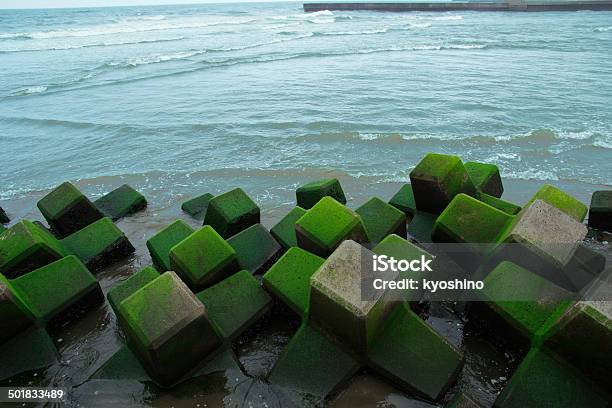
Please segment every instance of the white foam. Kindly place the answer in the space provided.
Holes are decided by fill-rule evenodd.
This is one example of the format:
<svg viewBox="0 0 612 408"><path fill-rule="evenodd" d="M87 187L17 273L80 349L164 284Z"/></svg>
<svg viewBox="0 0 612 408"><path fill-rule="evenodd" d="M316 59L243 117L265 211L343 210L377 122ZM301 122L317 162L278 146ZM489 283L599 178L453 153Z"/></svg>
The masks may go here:
<svg viewBox="0 0 612 408"><path fill-rule="evenodd" d="M112 62L107 65L111 66L119 66L136 67L136 66L152 64L176 60L186 59L195 56L203 54L207 52L207 50L198 50L196 51L186 51L169 54L160 54L145 56L131 58L126 61L120 62Z"/></svg>
<svg viewBox="0 0 612 408"><path fill-rule="evenodd" d="M612 31L612 26L607 26L605 27L598 27L593 30L596 32L607 32Z"/></svg>

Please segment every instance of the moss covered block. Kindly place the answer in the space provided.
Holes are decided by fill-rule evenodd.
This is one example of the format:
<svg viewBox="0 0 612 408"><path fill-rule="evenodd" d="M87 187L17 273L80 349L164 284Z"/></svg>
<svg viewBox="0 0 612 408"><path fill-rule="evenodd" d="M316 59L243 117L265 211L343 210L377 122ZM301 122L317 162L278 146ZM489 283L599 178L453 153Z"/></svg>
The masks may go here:
<svg viewBox="0 0 612 408"><path fill-rule="evenodd" d="M0 345L22 331L33 325L35 318L23 303L22 300L15 295L10 288L9 282L0 274Z"/></svg>
<svg viewBox="0 0 612 408"><path fill-rule="evenodd" d="M166 272L122 301L119 306L119 321L128 339L128 343L151 377L162 386L171 386L193 370L200 362L221 345L222 340L214 327L208 319L205 307L174 272Z"/></svg>
<svg viewBox="0 0 612 408"><path fill-rule="evenodd" d="M270 232L275 239L286 249L297 246L297 241L295 229L295 224L297 220L306 214L306 210L298 206L294 208L274 226L271 228Z"/></svg>
<svg viewBox="0 0 612 408"><path fill-rule="evenodd" d="M409 222L407 231L410 238L420 243L432 243L432 234L436 220L439 215L427 213L422 211L416 211L414 216L410 222Z"/></svg>
<svg viewBox="0 0 612 408"><path fill-rule="evenodd" d="M454 396L452 400L444 406L447 408L483 408L473 397L468 394L462 391Z"/></svg>
<svg viewBox="0 0 612 408"><path fill-rule="evenodd" d="M56 349L53 340L43 327L31 326L0 345L0 380L4 383L8 379L20 374L35 370L46 368L57 362L59 358L59 354ZM15 404L7 403L3 406L15 406ZM8 385L13 381L9 380Z"/></svg>
<svg viewBox="0 0 612 408"><path fill-rule="evenodd" d="M323 179L315 181L299 187L296 191L296 196L297 206L307 209L311 208L316 204L324 197L329 196L333 198L337 201L343 204L346 204L346 198L338 179L333 178L331 179Z"/></svg>
<svg viewBox="0 0 612 408"><path fill-rule="evenodd" d="M127 279L112 287L107 294L107 297L110 305L116 313L118 310L119 304L126 298L148 283L160 276L159 272L154 267L147 267L133 274Z"/></svg>
<svg viewBox="0 0 612 408"><path fill-rule="evenodd" d="M520 206L485 193L478 194L478 199L484 203L489 205L510 215L515 215L520 212L521 208Z"/></svg>
<svg viewBox="0 0 612 408"><path fill-rule="evenodd" d="M267 271L263 277L263 285L269 291L295 312L302 317L306 315L309 303L310 289L310 278L322 264L326 260L298 247L292 247Z"/></svg>
<svg viewBox="0 0 612 408"><path fill-rule="evenodd" d="M401 236L406 236L406 215L401 211L378 198L374 197L355 210L356 213L360 215L367 232L368 237L373 244L382 241L387 235L394 234Z"/></svg>
<svg viewBox="0 0 612 408"><path fill-rule="evenodd" d="M581 223L584 219L588 210L587 206L575 198L559 189L549 184L546 184L541 187L531 199L526 203L524 207L527 207L537 200L541 200L562 211L572 218Z"/></svg>
<svg viewBox="0 0 612 408"><path fill-rule="evenodd" d="M592 196L589 211L588 225L592 228L605 231L612 231L612 190L608 190L606 191L595 191Z"/></svg>
<svg viewBox="0 0 612 408"><path fill-rule="evenodd" d="M4 209L1 206L0 208L0 224L8 223L10 220Z"/></svg>
<svg viewBox="0 0 612 408"><path fill-rule="evenodd" d="M202 290L222 280L240 270L238 259L236 252L211 226L203 226L170 249L170 259L171 269L175 271L192 290Z"/></svg>
<svg viewBox="0 0 612 408"><path fill-rule="evenodd" d="M439 400L456 380L463 363L463 355L453 346L428 325L404 303L395 308L387 320L383 331L377 338L368 354L370 365L377 371L394 382L404 391L434 401Z"/></svg>
<svg viewBox="0 0 612 408"><path fill-rule="evenodd" d="M67 236L96 221L104 216L100 210L84 195L73 185L66 181L37 202L37 206L55 233L62 238Z"/></svg>
<svg viewBox="0 0 612 408"><path fill-rule="evenodd" d="M412 188L411 184L404 184L400 189L394 196L390 199L389 204L402 211L408 216L414 216L416 212L416 205Z"/></svg>
<svg viewBox="0 0 612 408"><path fill-rule="evenodd" d="M271 371L268 381L273 384L320 397L324 397L330 394L351 378L360 367L358 363L338 345L332 341L310 324L303 324L282 352Z"/></svg>
<svg viewBox="0 0 612 408"><path fill-rule="evenodd" d="M3 233L0 237L0 273L4 274L7 278L15 278L59 259L69 254L69 252L64 245L49 233L28 220L22 220Z"/></svg>
<svg viewBox="0 0 612 408"><path fill-rule="evenodd" d="M486 163L474 162L466 162L464 166L476 188L482 192L494 197L499 198L501 197L504 191L499 169L496 165Z"/></svg>
<svg viewBox="0 0 612 408"><path fill-rule="evenodd" d="M206 193L186 201L182 203L181 208L184 212L197 219L203 220L204 218L209 204L214 195L209 193Z"/></svg>
<svg viewBox="0 0 612 408"><path fill-rule="evenodd" d="M601 408L609 406L610 395L583 377L576 369L545 350L532 349L519 366L494 403L495 408L553 407L558 408L574 408L578 407Z"/></svg>
<svg viewBox="0 0 612 408"><path fill-rule="evenodd" d="M7 229L4 225L0 224L0 234L1 234L7 230Z"/></svg>
<svg viewBox="0 0 612 408"><path fill-rule="evenodd" d="M217 196L210 200L204 220L204 225L210 225L224 238L228 238L249 227L260 222L260 209L246 193L241 188L237 188Z"/></svg>
<svg viewBox="0 0 612 408"><path fill-rule="evenodd" d="M91 269L93 270L102 268L124 258L134 252L134 248L123 232L114 224L110 218L104 217L63 239L61 242L66 247Z"/></svg>
<svg viewBox="0 0 612 408"><path fill-rule="evenodd" d="M368 242L368 236L360 216L356 213L334 199L330 197L324 197L302 217L296 221L295 226L298 246L320 256L325 257L329 256L343 241L349 239L358 242Z"/></svg>
<svg viewBox="0 0 612 408"><path fill-rule="evenodd" d="M196 296L206 307L209 319L216 325L224 339L232 340L236 338L268 311L272 303L272 299L261 287L258 281L247 270L243 270L200 292Z"/></svg>
<svg viewBox="0 0 612 408"><path fill-rule="evenodd" d="M432 237L435 242L468 243L495 243L499 241L513 220L513 217L472 197L465 194L458 194L440 215L435 222Z"/></svg>
<svg viewBox="0 0 612 408"><path fill-rule="evenodd" d="M374 290L370 293L362 293L362 281L371 276L371 263L374 253L351 240L343 242L312 276L310 282L311 289L310 296L309 317L311 322L322 328L340 342L358 353L365 353L383 325L389 309L394 307L395 303L388 300L387 292L383 290ZM397 279L397 272L391 272L385 277L389 280Z"/></svg>
<svg viewBox="0 0 612 408"><path fill-rule="evenodd" d="M162 271L167 271L172 269L170 261L170 249L193 233L194 229L183 221L181 220L177 220L161 230L147 241L146 244L154 264Z"/></svg>
<svg viewBox="0 0 612 408"><path fill-rule="evenodd" d="M19 297L36 318L46 324L54 325L69 320L73 315L103 302L104 298L99 283L80 260L76 257L71 255L54 262L20 277L10 281L10 286L17 297Z"/></svg>
<svg viewBox="0 0 612 408"><path fill-rule="evenodd" d="M240 266L254 274L259 274L263 273L281 256L282 248L280 245L262 224L256 224L242 231L228 239L227 243L235 250Z"/></svg>
<svg viewBox="0 0 612 408"><path fill-rule="evenodd" d="M497 326L510 331L506 334L510 337L518 339L528 346L540 330L544 330L569 308L573 302L574 295L543 278L511 262L501 262L484 280L484 289L479 292L483 301L476 305L489 309L491 317L503 323Z"/></svg>
<svg viewBox="0 0 612 408"><path fill-rule="evenodd" d="M123 217L133 214L146 208L147 204L146 198L140 193L127 184L125 184L94 201L95 206L106 216L115 221Z"/></svg>
<svg viewBox="0 0 612 408"><path fill-rule="evenodd" d="M472 196L476 194L477 190L469 176L462 162L459 157L448 155L429 153L424 157L410 173L411 184L414 195L416 205L418 210L438 214L442 212L445 208L457 194L464 193Z"/></svg>

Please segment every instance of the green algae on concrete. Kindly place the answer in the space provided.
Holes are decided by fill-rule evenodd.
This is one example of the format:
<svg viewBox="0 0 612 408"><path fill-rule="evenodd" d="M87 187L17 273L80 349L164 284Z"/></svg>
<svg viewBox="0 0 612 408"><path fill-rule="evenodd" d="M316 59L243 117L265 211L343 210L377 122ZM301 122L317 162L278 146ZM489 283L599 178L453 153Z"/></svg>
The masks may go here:
<svg viewBox="0 0 612 408"><path fill-rule="evenodd" d="M177 220L161 230L148 240L147 240L146 244L152 259L155 266L163 272L171 270L172 268L170 261L170 249L193 233L194 229L183 221L181 220Z"/></svg>
<svg viewBox="0 0 612 408"><path fill-rule="evenodd" d="M242 231L228 239L227 242L235 251L241 268L248 270L253 274L262 274L281 256L282 248L279 244L262 224L256 224Z"/></svg>
<svg viewBox="0 0 612 408"><path fill-rule="evenodd" d="M478 195L478 199L483 202L510 215L515 215L521 211L521 207L517 205L485 193L481 193Z"/></svg>
<svg viewBox="0 0 612 408"><path fill-rule="evenodd" d="M54 345L53 341L45 329L41 327L32 326L21 332L6 342L0 344L0 381L3 381L19 374L48 367L57 362L59 358L59 354Z"/></svg>
<svg viewBox="0 0 612 408"><path fill-rule="evenodd" d="M416 205L418 210L438 214L442 212L445 208L457 194L462 193L474 196L477 191L459 157L455 156L430 153L424 157L410 173L411 184L414 195Z"/></svg>
<svg viewBox="0 0 612 408"><path fill-rule="evenodd" d="M512 221L513 217L493 207L465 194L458 194L436 220L432 236L435 242L470 243L497 243Z"/></svg>
<svg viewBox="0 0 612 408"><path fill-rule="evenodd" d="M608 406L610 397L604 390L599 388L585 378L574 368L551 353L544 350L532 349L521 363L494 403L495 408L553 407L558 408L574 408L578 407L603 408Z"/></svg>
<svg viewBox="0 0 612 408"><path fill-rule="evenodd" d="M404 212L408 216L414 216L416 212L416 206L413 192L411 184L404 184L400 189L394 196L390 199L389 204Z"/></svg>
<svg viewBox="0 0 612 408"><path fill-rule="evenodd" d="M35 318L19 298L13 294L9 286L11 284L0 274L0 345L22 331L33 325Z"/></svg>
<svg viewBox="0 0 612 408"><path fill-rule="evenodd" d="M504 191L499 169L496 165L486 163L474 162L466 162L464 166L476 188L480 191L494 197L499 198L501 197Z"/></svg>
<svg viewBox="0 0 612 408"><path fill-rule="evenodd" d="M414 216L408 225L408 229L407 232L409 237L417 242L422 243L432 243L432 234L436 219L437 219L437 215L428 213L421 211L416 211Z"/></svg>
<svg viewBox="0 0 612 408"><path fill-rule="evenodd" d="M78 190L75 186L68 182L65 182L49 193L37 203L39 209L55 233L62 238L67 236L79 230L103 217L103 215L89 199Z"/></svg>
<svg viewBox="0 0 612 408"><path fill-rule="evenodd" d="M240 270L236 251L210 226L206 225L193 233L170 249L170 261L172 268L192 290L202 290L222 280Z"/></svg>
<svg viewBox="0 0 612 408"><path fill-rule="evenodd" d="M0 237L0 273L4 274L7 278L15 278L59 259L69 254L69 251L53 236L30 221L22 220L3 233Z"/></svg>
<svg viewBox="0 0 612 408"><path fill-rule="evenodd" d="M349 239L358 242L368 242L368 236L360 216L356 213L334 199L330 197L324 197L302 217L295 224L298 246L313 253L322 257L327 257L345 240Z"/></svg>
<svg viewBox="0 0 612 408"><path fill-rule="evenodd" d="M0 235L8 229L4 226L4 225L0 224Z"/></svg>
<svg viewBox="0 0 612 408"><path fill-rule="evenodd" d="M446 392L456 379L462 367L463 357L459 351L435 331L417 315L409 309L406 304L400 304L390 315L381 334L377 337L368 353L370 364L374 369L397 384L403 390L433 401L439 400Z"/></svg>
<svg viewBox="0 0 612 408"><path fill-rule="evenodd" d="M140 193L127 184L125 184L94 201L95 206L106 216L111 218L114 221L126 216L133 214L146 208L147 204L146 198Z"/></svg>
<svg viewBox="0 0 612 408"><path fill-rule="evenodd" d="M160 276L159 272L154 267L147 267L133 274L127 279L114 286L108 291L107 296L110 305L115 312L117 312L119 305L123 300L148 283Z"/></svg>
<svg viewBox="0 0 612 408"><path fill-rule="evenodd" d="M588 210L587 206L575 198L559 189L549 184L546 184L541 187L531 199L526 203L524 207L528 206L537 200L541 200L552 206L557 208L579 222L583 222Z"/></svg>
<svg viewBox="0 0 612 408"><path fill-rule="evenodd" d="M488 308L493 313L487 313L493 320L500 319L504 323L497 325L510 331L507 336L519 339L528 346L540 330L544 330L571 306L575 296L538 275L510 262L505 261L499 264L484 280L484 288L479 292L484 302L478 302L477 306Z"/></svg>
<svg viewBox="0 0 612 408"><path fill-rule="evenodd" d="M135 251L133 246L123 232L114 224L110 218L105 217L64 238L61 242L67 248L92 270L100 269L124 258Z"/></svg>
<svg viewBox="0 0 612 408"><path fill-rule="evenodd" d="M10 222L10 220L4 209L1 206L0 209L0 224L4 224Z"/></svg>
<svg viewBox="0 0 612 408"><path fill-rule="evenodd" d="M242 189L237 188L217 196L210 200L204 220L204 225L210 225L224 238L228 238L232 236L254 224L260 223L260 209Z"/></svg>
<svg viewBox="0 0 612 408"><path fill-rule="evenodd" d="M296 206L274 226L271 228L270 232L275 239L286 249L297 246L297 241L295 229L295 222L305 214L306 214L306 210L298 206Z"/></svg>
<svg viewBox="0 0 612 408"><path fill-rule="evenodd" d="M368 237L372 243L377 243L381 241L390 234L395 234L401 236L406 236L406 215L401 211L378 198L374 197L355 210L356 213L360 215L363 223L367 232Z"/></svg>
<svg viewBox="0 0 612 408"><path fill-rule="evenodd" d="M311 182L298 188L296 191L296 196L297 206L307 209L311 208L320 201L323 197L328 196L332 197L337 201L343 204L346 204L346 199L340 183L338 179L333 178L331 179L323 179Z"/></svg>
<svg viewBox="0 0 612 408"><path fill-rule="evenodd" d="M612 190L608 190L606 191L595 191L592 196L589 211L588 225L592 228L605 231L612 231Z"/></svg>
<svg viewBox="0 0 612 408"><path fill-rule="evenodd" d="M162 386L171 386L197 367L197 365L221 345L221 339L215 328L208 319L205 307L174 272L166 272L147 284L122 301L119 306L119 321L128 339L128 344L153 379Z"/></svg>
<svg viewBox="0 0 612 408"><path fill-rule="evenodd" d="M235 339L270 309L273 300L261 287L256 279L247 270L243 270L200 292L196 296L205 306L210 320L214 322L223 338L230 341Z"/></svg>
<svg viewBox="0 0 612 408"><path fill-rule="evenodd" d="M263 277L263 283L264 287L300 316L304 317L308 310L310 291L310 278L322 264L326 260L298 247L292 247L267 271Z"/></svg>
<svg viewBox="0 0 612 408"><path fill-rule="evenodd" d="M482 406L474 400L472 396L462 391L454 396L452 400L447 404L446 403L445 408L482 408Z"/></svg>
<svg viewBox="0 0 612 408"><path fill-rule="evenodd" d="M339 346L330 340L310 324L303 324L282 352L271 371L268 379L270 383L316 396L323 397L327 396L346 382L357 372L360 366L356 361Z"/></svg>
<svg viewBox="0 0 612 408"><path fill-rule="evenodd" d="M210 193L206 193L186 201L182 203L181 208L184 212L197 219L202 220L204 219L207 209L211 199L214 198L214 195Z"/></svg>
<svg viewBox="0 0 612 408"><path fill-rule="evenodd" d="M73 314L102 303L104 299L99 283L80 260L76 257L71 255L54 262L20 277L10 281L9 285L14 293L18 296L37 319L45 324L54 325L70 319Z"/></svg>

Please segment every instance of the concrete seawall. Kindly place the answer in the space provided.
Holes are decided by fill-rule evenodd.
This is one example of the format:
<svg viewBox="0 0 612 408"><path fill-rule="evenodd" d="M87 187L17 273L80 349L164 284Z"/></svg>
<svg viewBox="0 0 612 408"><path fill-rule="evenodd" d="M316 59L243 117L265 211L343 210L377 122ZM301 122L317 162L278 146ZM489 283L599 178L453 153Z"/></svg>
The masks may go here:
<svg viewBox="0 0 612 408"><path fill-rule="evenodd" d="M561 2L535 2L512 1L508 2L434 2L430 3L424 2L419 2L411 3L407 2L393 3L374 2L338 3L304 3L303 7L305 12L313 12L325 10L350 11L373 11L396 12L425 11L512 11L532 12L553 11L570 11L591 10L595 11L612 10L612 1L583 1Z"/></svg>

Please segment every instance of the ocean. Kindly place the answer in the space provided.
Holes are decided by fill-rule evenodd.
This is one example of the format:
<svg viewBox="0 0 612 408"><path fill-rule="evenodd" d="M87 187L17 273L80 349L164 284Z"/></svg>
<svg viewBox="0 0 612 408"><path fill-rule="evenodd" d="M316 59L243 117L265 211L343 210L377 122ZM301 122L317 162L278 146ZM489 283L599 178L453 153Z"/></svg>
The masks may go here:
<svg viewBox="0 0 612 408"><path fill-rule="evenodd" d="M93 199L127 182L149 198L148 211L118 222L137 249L136 256L98 275L104 291L150 261L144 241L177 217L198 225L179 211L182 200L207 192L217 194L240 186L262 206L262 222L269 228L295 204L295 187L318 178L338 177L353 208L375 195L387 200L407 181L411 168L428 152L455 154L466 160L492 162L500 167L506 190L504 198L522 205L543 183L552 183L588 203L592 192L612 186L612 12L489 13L485 12L411 13L335 12L302 13L301 3L248 3L173 6L28 10L0 10L0 141L2 146L0 203L12 218L42 219L35 202L59 183L69 179ZM26 379L35 383L68 386L75 405L98 398L107 403L132 401L155 406L194 406L202 401L201 384L188 385L178 393L163 393L141 384L102 384L86 380L122 343L113 313L105 306L55 336L63 361ZM294 328L268 327L240 349L239 357L252 377L232 386L231 372L211 386L209 405L239 406L238 401L283 406L261 380ZM466 369L459 386L479 390L479 401L490 405L508 377L513 359L472 335ZM381 401L400 406L422 406L376 377L361 376L332 402L337 407L370 406ZM428 321L457 343L461 343L462 320L440 308Z"/></svg>

